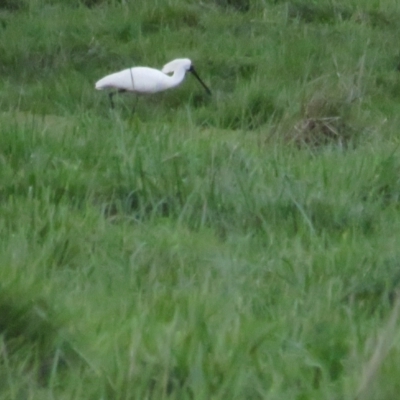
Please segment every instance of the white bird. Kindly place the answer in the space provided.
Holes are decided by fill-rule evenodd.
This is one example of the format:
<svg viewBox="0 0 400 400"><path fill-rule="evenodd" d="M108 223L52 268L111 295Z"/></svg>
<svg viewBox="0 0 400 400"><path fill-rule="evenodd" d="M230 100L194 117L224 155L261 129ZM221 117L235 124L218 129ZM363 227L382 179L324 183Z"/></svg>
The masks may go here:
<svg viewBox="0 0 400 400"><path fill-rule="evenodd" d="M161 71L153 68L145 67L135 67L126 69L106 76L96 82L95 86L96 90L115 89L109 95L112 109L114 107L113 96L115 93L130 92L134 92L142 94L148 94L163 91L178 86L184 80L186 72L191 72L195 76L205 89L211 96L211 91L198 75L190 59L185 58L183 59L176 59L164 65ZM172 73L172 76L167 74Z"/></svg>

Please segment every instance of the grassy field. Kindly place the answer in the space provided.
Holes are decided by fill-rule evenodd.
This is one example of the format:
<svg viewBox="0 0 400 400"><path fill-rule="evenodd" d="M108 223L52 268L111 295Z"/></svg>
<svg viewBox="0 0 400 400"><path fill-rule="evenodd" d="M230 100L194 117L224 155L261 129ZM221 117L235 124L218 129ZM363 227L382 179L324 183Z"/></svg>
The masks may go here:
<svg viewBox="0 0 400 400"><path fill-rule="evenodd" d="M400 205L400 3L396 0L203 0L150 0L138 2L107 0L0 0L0 400L122 399L397 400L400 389ZM139 99L134 113L135 95L115 95L116 107L111 111L106 93L93 90L95 81L105 75L136 64L159 67L174 58L189 57L213 93L210 98L190 75L178 89Z"/></svg>

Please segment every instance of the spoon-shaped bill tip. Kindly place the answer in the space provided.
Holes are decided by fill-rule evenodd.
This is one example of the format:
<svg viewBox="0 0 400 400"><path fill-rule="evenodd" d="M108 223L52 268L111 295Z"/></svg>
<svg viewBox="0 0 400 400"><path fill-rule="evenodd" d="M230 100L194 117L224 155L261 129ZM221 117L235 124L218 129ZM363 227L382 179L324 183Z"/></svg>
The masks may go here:
<svg viewBox="0 0 400 400"><path fill-rule="evenodd" d="M204 88L209 95L211 95L211 91L210 90L197 73L193 66L192 66L189 71L193 74Z"/></svg>

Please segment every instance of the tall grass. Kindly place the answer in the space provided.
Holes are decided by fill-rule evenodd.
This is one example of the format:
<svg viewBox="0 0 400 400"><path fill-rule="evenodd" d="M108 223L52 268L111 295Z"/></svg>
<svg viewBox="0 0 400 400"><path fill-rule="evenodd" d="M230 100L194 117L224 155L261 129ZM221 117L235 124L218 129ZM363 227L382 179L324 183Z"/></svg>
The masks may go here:
<svg viewBox="0 0 400 400"><path fill-rule="evenodd" d="M399 5L392 1L310 2L300 1L151 1L139 3L120 1L32 1L0 2L0 165L0 399L382 399L397 398L399 369L398 322L400 161L398 147L398 27ZM214 93L210 99L190 76L177 90L139 99L133 114L134 95L117 96L115 110L110 110L106 94L94 91L94 82L103 75L133 65L161 66L172 58L189 56Z"/></svg>

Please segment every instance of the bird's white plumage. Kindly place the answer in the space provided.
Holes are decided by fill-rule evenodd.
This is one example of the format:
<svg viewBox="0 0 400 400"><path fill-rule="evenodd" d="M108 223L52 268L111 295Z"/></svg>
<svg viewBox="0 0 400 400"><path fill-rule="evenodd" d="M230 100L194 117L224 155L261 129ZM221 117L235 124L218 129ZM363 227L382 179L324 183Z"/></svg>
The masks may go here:
<svg viewBox="0 0 400 400"><path fill-rule="evenodd" d="M142 93L154 93L178 86L183 81L186 72L190 69L191 63L190 59L177 59L165 65L162 71L153 68L145 67L135 67L123 70L119 72L108 75L96 82L95 88L99 90L110 89L114 89ZM173 72L172 77L166 74Z"/></svg>
<svg viewBox="0 0 400 400"><path fill-rule="evenodd" d="M106 76L96 82L95 86L96 90L115 89L109 92L109 96L112 108L114 107L113 96L116 92L126 92L147 93L149 94L158 92L178 86L184 80L186 72L191 71L209 95L211 92L205 83L201 79L194 69L190 59L185 58L183 59L176 59L164 65L161 71L157 69L146 67L135 67L123 70Z"/></svg>

